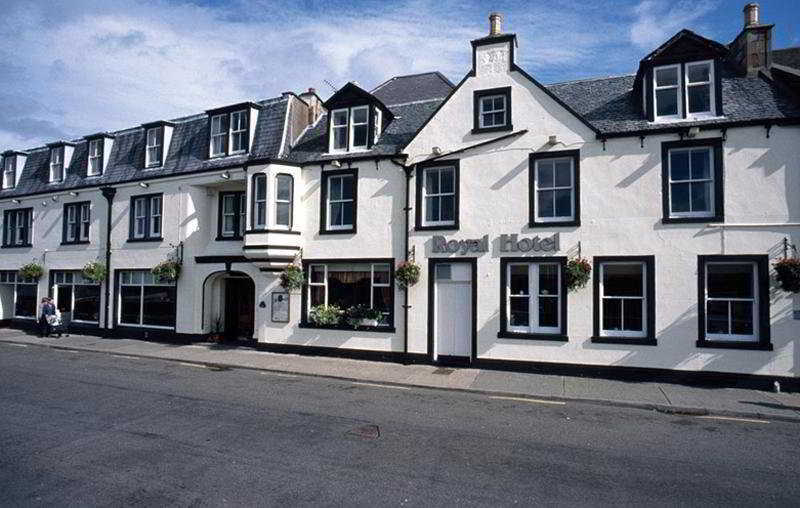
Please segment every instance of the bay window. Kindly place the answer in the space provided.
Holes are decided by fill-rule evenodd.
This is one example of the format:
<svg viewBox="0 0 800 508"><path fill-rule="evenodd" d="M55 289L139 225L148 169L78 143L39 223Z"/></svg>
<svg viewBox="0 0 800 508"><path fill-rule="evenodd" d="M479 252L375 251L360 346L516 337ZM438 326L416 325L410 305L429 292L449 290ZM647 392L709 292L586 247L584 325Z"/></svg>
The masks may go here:
<svg viewBox="0 0 800 508"><path fill-rule="evenodd" d="M231 239L242 239L244 234L246 221L246 193L238 191L236 192L221 192L219 203L219 221L218 240Z"/></svg>
<svg viewBox="0 0 800 508"><path fill-rule="evenodd" d="M540 152L534 153L529 156L529 227L580 226L580 190L579 151L575 150Z"/></svg>
<svg viewBox="0 0 800 508"><path fill-rule="evenodd" d="M87 243L89 240L89 234L91 219L91 207L90 202L82 202L80 203L69 203L64 206L62 239L62 243L66 244L81 243Z"/></svg>
<svg viewBox="0 0 800 508"><path fill-rule="evenodd" d="M594 331L593 342L608 343L651 345L656 345L654 329L655 324L654 281L654 256L619 256L617 257L594 257Z"/></svg>
<svg viewBox="0 0 800 508"><path fill-rule="evenodd" d="M259 173L254 175L252 180L253 206L252 215L253 213L252 226L253 229L267 229L267 174Z"/></svg>
<svg viewBox="0 0 800 508"><path fill-rule="evenodd" d="M513 338L553 340L566 340L566 279L564 275L566 258L501 258L501 329L498 336L504 338Z"/></svg>
<svg viewBox="0 0 800 508"><path fill-rule="evenodd" d="M3 247L29 247L32 243L33 215L33 208L7 210L4 212L3 231Z"/></svg>
<svg viewBox="0 0 800 508"><path fill-rule="evenodd" d="M314 326L309 319L309 313L312 308L322 305L334 305L343 311L356 306L363 306L380 312L377 328L393 328L394 298L394 285L393 260L389 259L374 260L332 261L304 261L304 270L308 275L308 280L305 288L302 321L305 326ZM341 326L345 325L343 316Z"/></svg>
<svg viewBox="0 0 800 508"><path fill-rule="evenodd" d="M161 240L162 232L162 216L163 194L151 194L153 195L135 196L131 198L130 212L129 241L157 241Z"/></svg>
<svg viewBox="0 0 800 508"><path fill-rule="evenodd" d="M160 280L147 270L125 270L119 272L118 285L118 312L117 319L119 324L125 326L164 328L174 328L176 311L176 286L175 282Z"/></svg>
<svg viewBox="0 0 800 508"><path fill-rule="evenodd" d="M276 174L275 209L275 226L284 228L291 229L292 225L293 187L293 176L286 174Z"/></svg>
<svg viewBox="0 0 800 508"><path fill-rule="evenodd" d="M346 170L326 171L322 173L321 211L320 234L341 233L356 233L357 207L357 168Z"/></svg>
<svg viewBox="0 0 800 508"><path fill-rule="evenodd" d="M98 282L85 278L80 271L53 271L51 277L54 298L56 306L62 314L69 313L72 322L87 323L95 324L99 323L101 290Z"/></svg>
<svg viewBox="0 0 800 508"><path fill-rule="evenodd" d="M723 213L722 148L720 139L702 139L662 143L662 175L663 183L662 194L664 214L663 222L702 222L723 221Z"/></svg>

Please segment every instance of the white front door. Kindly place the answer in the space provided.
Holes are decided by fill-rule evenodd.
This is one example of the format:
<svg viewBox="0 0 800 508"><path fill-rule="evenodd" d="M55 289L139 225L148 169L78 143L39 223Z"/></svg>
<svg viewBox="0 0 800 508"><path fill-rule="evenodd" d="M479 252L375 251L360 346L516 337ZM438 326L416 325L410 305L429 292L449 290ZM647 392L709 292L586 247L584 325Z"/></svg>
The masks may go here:
<svg viewBox="0 0 800 508"><path fill-rule="evenodd" d="M435 263L434 301L432 306L435 310L434 319L434 360L441 356L471 357L472 331L472 276L470 263Z"/></svg>

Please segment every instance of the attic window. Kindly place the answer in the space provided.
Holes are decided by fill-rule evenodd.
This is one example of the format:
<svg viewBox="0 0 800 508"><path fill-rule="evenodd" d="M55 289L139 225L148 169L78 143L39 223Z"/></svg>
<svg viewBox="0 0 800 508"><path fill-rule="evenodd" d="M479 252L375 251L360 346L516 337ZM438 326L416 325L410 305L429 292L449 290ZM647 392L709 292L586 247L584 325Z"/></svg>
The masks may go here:
<svg viewBox="0 0 800 508"><path fill-rule="evenodd" d="M245 153L249 150L249 114L248 110L244 109L226 113L216 114L211 117L211 143L210 156L214 157Z"/></svg>
<svg viewBox="0 0 800 508"><path fill-rule="evenodd" d="M657 68L654 71L655 115L656 119L675 118L679 118L682 116L680 96L681 96L680 83L680 65L671 65Z"/></svg>
<svg viewBox="0 0 800 508"><path fill-rule="evenodd" d="M101 137L100 139L89 140L89 148L88 161L87 176L96 176L102 174L103 164L103 140Z"/></svg>
<svg viewBox="0 0 800 508"><path fill-rule="evenodd" d="M357 107L337 109L332 111L330 119L329 148L329 152L344 152L352 150L366 150L369 145L369 130L370 106L355 106Z"/></svg>
<svg viewBox="0 0 800 508"><path fill-rule="evenodd" d="M706 61L686 64L686 83L687 111L688 115L705 114L713 114L712 105L712 92L714 80L714 74L712 61Z"/></svg>
<svg viewBox="0 0 800 508"><path fill-rule="evenodd" d="M63 181L64 171L64 146L57 146L50 149L50 165L49 182L52 183Z"/></svg>
<svg viewBox="0 0 800 508"><path fill-rule="evenodd" d="M2 188L4 189L11 189L15 187L16 175L16 156L12 155L7 155L3 157L4 161L3 171Z"/></svg>
<svg viewBox="0 0 800 508"><path fill-rule="evenodd" d="M511 87L499 88L475 91L473 99L474 103L474 123L472 132L475 133L512 130L513 128L511 121Z"/></svg>
<svg viewBox="0 0 800 508"><path fill-rule="evenodd" d="M687 119L691 120L716 115L714 90L715 80L713 60L709 60L680 64L674 64L655 68L653 74L654 120L670 120Z"/></svg>
<svg viewBox="0 0 800 508"><path fill-rule="evenodd" d="M147 128L146 141L146 167L148 168L160 166L162 162L164 131L163 126Z"/></svg>

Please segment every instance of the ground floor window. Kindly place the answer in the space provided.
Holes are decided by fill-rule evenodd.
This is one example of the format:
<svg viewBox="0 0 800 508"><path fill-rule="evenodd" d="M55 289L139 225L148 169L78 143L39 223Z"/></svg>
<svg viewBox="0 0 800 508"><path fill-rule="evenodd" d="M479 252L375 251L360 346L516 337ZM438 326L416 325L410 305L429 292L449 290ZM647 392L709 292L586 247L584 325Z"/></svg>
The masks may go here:
<svg viewBox="0 0 800 508"><path fill-rule="evenodd" d="M699 280L700 332L698 345L703 346L721 345L731 347L743 346L748 347L770 348L769 327L769 294L768 263L767 256L700 256L698 271Z"/></svg>
<svg viewBox="0 0 800 508"><path fill-rule="evenodd" d="M57 308L62 314L69 313L73 322L99 323L101 284L84 277L80 271L55 271L52 273L53 293Z"/></svg>
<svg viewBox="0 0 800 508"><path fill-rule="evenodd" d="M621 342L654 342L654 256L622 256L618 257L594 257L594 342L609 342L617 338Z"/></svg>
<svg viewBox="0 0 800 508"><path fill-rule="evenodd" d="M118 321L120 325L150 327L175 328L176 302L176 283L159 280L147 270L126 270L119 272L118 279L119 288L118 293Z"/></svg>
<svg viewBox="0 0 800 508"><path fill-rule="evenodd" d="M394 288L393 273L393 263L390 259L379 262L306 262L306 269L308 280L305 298L303 321L308 322L308 314L311 309L320 305L335 305L344 311L356 306L362 306L379 311L378 327L393 327Z"/></svg>
<svg viewBox="0 0 800 508"><path fill-rule="evenodd" d="M20 276L18 272L12 271L2 271L0 274L0 284L13 288L14 308L14 318L35 319L37 316L37 306L38 286L37 281L30 279L25 279Z"/></svg>
<svg viewBox="0 0 800 508"><path fill-rule="evenodd" d="M501 325L500 336L512 338L557 338L562 341L566 334L566 282L564 276L565 258L502 258L501 263Z"/></svg>

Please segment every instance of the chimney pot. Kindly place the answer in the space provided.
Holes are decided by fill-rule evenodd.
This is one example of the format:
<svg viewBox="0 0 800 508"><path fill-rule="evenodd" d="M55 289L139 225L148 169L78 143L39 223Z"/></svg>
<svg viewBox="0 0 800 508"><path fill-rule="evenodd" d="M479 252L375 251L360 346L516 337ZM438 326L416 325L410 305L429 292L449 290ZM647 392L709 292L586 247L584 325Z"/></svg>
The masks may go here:
<svg viewBox="0 0 800 508"><path fill-rule="evenodd" d="M308 93L310 94L314 94L316 93L315 88L311 87L308 88Z"/></svg>
<svg viewBox="0 0 800 508"><path fill-rule="evenodd" d="M502 29L503 15L498 12L492 12L489 16L490 25L490 29L489 36L495 36L502 34Z"/></svg>
<svg viewBox="0 0 800 508"><path fill-rule="evenodd" d="M744 27L754 26L759 24L759 5L756 3L749 3L744 6L743 10L744 14Z"/></svg>

